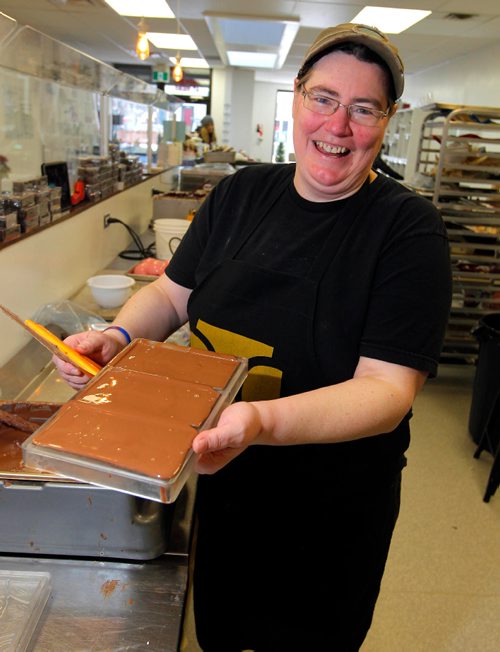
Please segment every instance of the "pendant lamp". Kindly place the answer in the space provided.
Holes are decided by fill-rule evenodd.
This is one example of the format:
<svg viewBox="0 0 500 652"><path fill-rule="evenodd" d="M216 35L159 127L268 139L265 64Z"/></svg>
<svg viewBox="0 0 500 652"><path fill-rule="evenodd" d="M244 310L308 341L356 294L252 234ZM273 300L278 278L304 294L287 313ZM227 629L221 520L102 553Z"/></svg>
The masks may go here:
<svg viewBox="0 0 500 652"><path fill-rule="evenodd" d="M172 76L175 82L178 83L183 80L183 70L181 64L181 59L179 53L177 53L175 66L174 67L172 72Z"/></svg>
<svg viewBox="0 0 500 652"><path fill-rule="evenodd" d="M150 51L149 42L147 38L147 25L142 17L138 25L138 32L135 50L140 60L145 61L150 55Z"/></svg>
<svg viewBox="0 0 500 652"><path fill-rule="evenodd" d="M172 72L172 76L175 82L178 83L183 80L183 70L181 64L181 58L178 50L176 58L176 62ZM179 0L177 0L176 16L177 24L177 34L179 35L180 31L179 8Z"/></svg>

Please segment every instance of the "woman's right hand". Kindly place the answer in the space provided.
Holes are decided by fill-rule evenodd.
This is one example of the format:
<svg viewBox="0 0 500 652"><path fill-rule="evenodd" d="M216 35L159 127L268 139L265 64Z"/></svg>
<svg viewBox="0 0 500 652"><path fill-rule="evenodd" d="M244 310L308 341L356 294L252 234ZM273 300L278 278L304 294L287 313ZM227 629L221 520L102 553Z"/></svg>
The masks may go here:
<svg viewBox="0 0 500 652"><path fill-rule="evenodd" d="M103 366L108 362L124 347L125 343L121 343L112 331L108 333L93 331L83 331L85 332L71 335L63 341L78 352L90 358L99 364ZM70 386L77 390L82 389L92 377L90 376L71 363L63 361L58 357L54 355L52 360L58 371L62 379L66 381Z"/></svg>

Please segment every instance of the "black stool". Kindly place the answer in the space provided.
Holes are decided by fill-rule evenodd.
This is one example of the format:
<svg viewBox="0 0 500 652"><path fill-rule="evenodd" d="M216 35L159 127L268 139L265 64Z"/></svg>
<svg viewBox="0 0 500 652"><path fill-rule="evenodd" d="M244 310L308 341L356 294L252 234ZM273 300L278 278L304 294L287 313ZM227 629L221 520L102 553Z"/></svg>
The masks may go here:
<svg viewBox="0 0 500 652"><path fill-rule="evenodd" d="M488 450L492 453L494 458L483 500L487 503L494 494L500 483L500 392L498 392L485 424L478 446L474 454L474 458L478 459L483 450Z"/></svg>

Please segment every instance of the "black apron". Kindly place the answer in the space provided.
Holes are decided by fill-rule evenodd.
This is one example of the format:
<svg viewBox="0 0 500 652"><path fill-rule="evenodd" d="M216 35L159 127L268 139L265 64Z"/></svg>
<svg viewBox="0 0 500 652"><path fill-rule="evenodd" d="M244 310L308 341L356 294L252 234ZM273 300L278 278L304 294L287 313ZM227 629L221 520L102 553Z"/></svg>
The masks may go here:
<svg viewBox="0 0 500 652"><path fill-rule="evenodd" d="M197 511L199 525L195 566L195 608L198 639L204 650L267 650L322 649L357 650L369 625L399 504L399 482L372 491L369 505L364 494L351 489L357 486L351 470L334 464L336 445L318 444L288 447L252 446L215 475L199 477ZM287 178L262 213L261 220L234 242L223 263L213 270L193 291L188 306L193 345L249 357L249 378L242 392L242 400L273 398L312 390L327 384L319 369L314 333L318 286L347 232L367 205L368 181L346 206L350 216L336 215L330 233L307 274L300 277L252 265L237 256L255 230L261 226L289 182ZM346 492L340 475L351 481ZM365 551L367 539L374 545ZM337 647L323 647L333 641Z"/></svg>

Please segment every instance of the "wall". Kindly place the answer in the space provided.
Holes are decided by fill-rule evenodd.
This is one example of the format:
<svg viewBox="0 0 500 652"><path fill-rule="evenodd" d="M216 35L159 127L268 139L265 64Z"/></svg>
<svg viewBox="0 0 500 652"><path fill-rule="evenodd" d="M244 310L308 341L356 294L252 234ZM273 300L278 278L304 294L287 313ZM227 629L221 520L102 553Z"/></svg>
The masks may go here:
<svg viewBox="0 0 500 652"><path fill-rule="evenodd" d="M252 110L254 102L254 71L229 68L224 70L214 70L212 77L212 95L211 110L218 138L218 144L231 146L238 150L245 150L248 154L252 141L252 137L250 125L252 120Z"/></svg>
<svg viewBox="0 0 500 652"><path fill-rule="evenodd" d="M231 86L232 78L224 69L213 69L212 74L211 101L211 114L214 120L218 142L221 146L230 144L231 130L231 118L232 114L231 107L231 96L232 90Z"/></svg>
<svg viewBox="0 0 500 652"><path fill-rule="evenodd" d="M500 59L500 45L496 45L454 60L416 75L408 75L406 82L406 88L403 99L413 106L418 106L432 102L462 104L480 106L500 107L500 77L498 63Z"/></svg>
<svg viewBox="0 0 500 652"><path fill-rule="evenodd" d="M218 135L219 143L225 145L231 145L234 149L246 151L251 157L264 162L271 162L274 130L274 123L276 103L276 94L278 90L293 90L293 82L279 82L255 81L253 71L230 68L226 70L214 70L212 78L212 112ZM259 123L263 125L264 138L259 139L256 128Z"/></svg>
<svg viewBox="0 0 500 652"><path fill-rule="evenodd" d="M233 69L230 74L232 74L232 100L231 104L232 116L231 142L236 149L240 149L249 153L252 137L252 114L254 102L254 70L247 70Z"/></svg>
<svg viewBox="0 0 500 652"><path fill-rule="evenodd" d="M73 217L0 250L0 302L23 318L29 318L40 306L70 297L83 286L87 278L106 267L121 251L130 245L130 238L125 228L118 224L110 225L107 229L103 229L103 216L107 213L124 221L140 234L146 230L152 215L152 188L167 189L156 175L146 181L109 198ZM0 317L0 366L5 364L30 338L20 327L2 313Z"/></svg>
<svg viewBox="0 0 500 652"><path fill-rule="evenodd" d="M248 153L256 159L265 162L270 162L272 157L273 145L275 112L276 108L276 98L278 90L293 90L293 83L289 83L255 82L254 97L252 116L251 133L251 141L250 148ZM259 139L256 129L258 123L263 124L263 138Z"/></svg>

